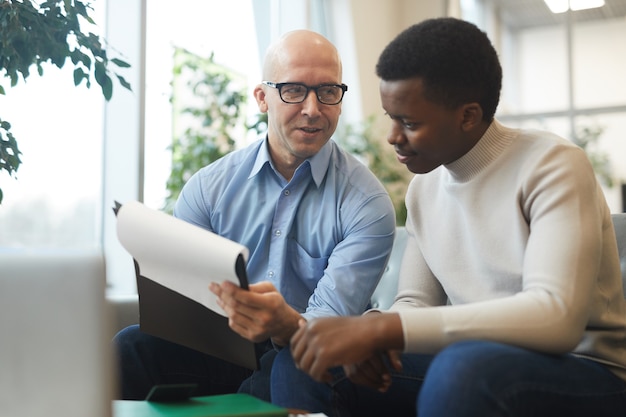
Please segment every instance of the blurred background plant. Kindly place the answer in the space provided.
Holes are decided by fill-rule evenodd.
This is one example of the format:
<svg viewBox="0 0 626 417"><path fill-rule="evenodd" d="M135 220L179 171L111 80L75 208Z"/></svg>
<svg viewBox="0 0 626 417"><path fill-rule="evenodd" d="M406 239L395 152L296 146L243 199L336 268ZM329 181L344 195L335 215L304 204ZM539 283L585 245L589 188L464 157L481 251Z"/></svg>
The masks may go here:
<svg viewBox="0 0 626 417"><path fill-rule="evenodd" d="M266 115L259 115L256 121L246 124L246 114L247 96L244 78L228 68L216 63L212 53L208 58L199 56L183 48L176 47L174 51L174 71L172 95L173 119L173 139L169 149L172 155L172 167L166 186L167 193L163 210L172 214L174 205L183 186L196 171L236 149L237 142L245 138L250 130L265 132Z"/></svg>
<svg viewBox="0 0 626 417"><path fill-rule="evenodd" d="M580 126L573 140L573 142L579 146L585 151L596 174L601 184L611 189L615 184L615 180L610 161L609 154L601 149L599 144L599 140L604 131L603 127L595 125L591 126Z"/></svg>

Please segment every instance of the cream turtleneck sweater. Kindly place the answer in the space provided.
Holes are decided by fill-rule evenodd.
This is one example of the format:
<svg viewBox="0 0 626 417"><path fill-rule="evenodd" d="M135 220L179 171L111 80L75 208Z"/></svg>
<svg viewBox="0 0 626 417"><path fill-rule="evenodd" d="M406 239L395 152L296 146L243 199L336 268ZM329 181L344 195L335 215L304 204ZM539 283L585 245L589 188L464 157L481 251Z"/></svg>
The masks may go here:
<svg viewBox="0 0 626 417"><path fill-rule="evenodd" d="M626 303L623 296L619 261L609 209L585 153L566 140L545 132L508 129L495 120L471 151L458 160L426 174L414 176L406 195L408 243L400 274L399 291L391 311L399 311L403 327L406 352L434 353L453 342L470 339L492 340L550 353L572 352L609 365L616 374L626 380Z"/></svg>

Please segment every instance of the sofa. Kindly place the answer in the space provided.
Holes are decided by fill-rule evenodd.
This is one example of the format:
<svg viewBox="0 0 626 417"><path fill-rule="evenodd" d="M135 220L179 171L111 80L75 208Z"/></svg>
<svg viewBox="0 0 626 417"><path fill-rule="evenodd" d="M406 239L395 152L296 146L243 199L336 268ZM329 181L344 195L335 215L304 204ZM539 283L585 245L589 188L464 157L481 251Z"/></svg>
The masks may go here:
<svg viewBox="0 0 626 417"><path fill-rule="evenodd" d="M406 230L402 227L396 228L396 236L388 264L378 285L372 297L371 302L372 307L382 309L388 308L393 302L397 287L399 270L407 238ZM139 312L138 303L138 299L136 295L130 295L126 296L109 296L108 299L112 306L114 311L114 322L115 330L119 330L131 324L138 323ZM622 276L622 280L624 285L624 295L626 299L626 213L615 213L612 216L617 239Z"/></svg>

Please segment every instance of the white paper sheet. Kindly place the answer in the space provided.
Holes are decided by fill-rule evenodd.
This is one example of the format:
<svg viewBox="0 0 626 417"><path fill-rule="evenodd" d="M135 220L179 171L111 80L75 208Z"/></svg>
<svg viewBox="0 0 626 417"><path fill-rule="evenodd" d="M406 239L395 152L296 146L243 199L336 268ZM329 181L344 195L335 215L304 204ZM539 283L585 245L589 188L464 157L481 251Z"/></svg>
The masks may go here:
<svg viewBox="0 0 626 417"><path fill-rule="evenodd" d="M239 285L235 265L240 254L247 263L249 250L244 246L160 211L151 209L135 200L122 205L117 212L117 232L119 241L138 263L140 270L140 274L189 298L224 316L225 312L218 306L216 296L207 289L210 282L220 283L227 280Z"/></svg>

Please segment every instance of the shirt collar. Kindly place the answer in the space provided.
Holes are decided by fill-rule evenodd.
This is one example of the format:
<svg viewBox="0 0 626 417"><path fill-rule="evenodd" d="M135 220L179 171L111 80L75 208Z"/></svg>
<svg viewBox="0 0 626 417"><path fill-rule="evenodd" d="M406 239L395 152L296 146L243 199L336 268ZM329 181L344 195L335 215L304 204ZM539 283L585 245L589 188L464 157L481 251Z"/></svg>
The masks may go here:
<svg viewBox="0 0 626 417"><path fill-rule="evenodd" d="M321 184L329 167L332 152L333 148L332 144L332 140L328 140L326 144L320 149L317 154L308 159L311 166L311 171L313 179L318 188Z"/></svg>
<svg viewBox="0 0 626 417"><path fill-rule="evenodd" d="M307 159L303 164L308 163L311 168L311 173L316 186L319 187L324 178L330 163L330 157L333 148L331 139L315 155ZM267 135L260 145L255 161L249 176L250 178L258 174L265 164L269 164L275 172L276 171L271 161L268 146L268 139Z"/></svg>
<svg viewBox="0 0 626 417"><path fill-rule="evenodd" d="M250 179L258 174L265 164L270 164L271 166L271 161L268 148L267 139L267 135L264 140L260 141L259 149L256 157L255 162L251 170L250 174L248 178Z"/></svg>

